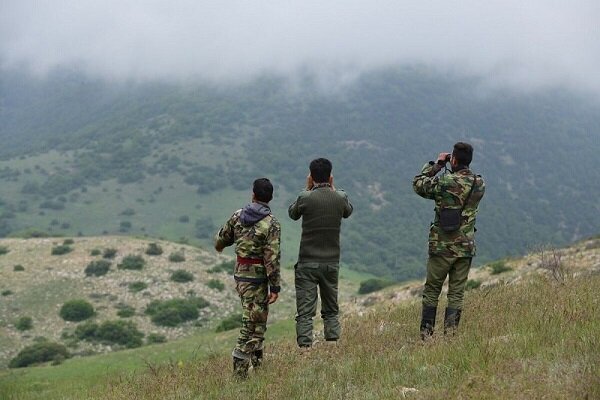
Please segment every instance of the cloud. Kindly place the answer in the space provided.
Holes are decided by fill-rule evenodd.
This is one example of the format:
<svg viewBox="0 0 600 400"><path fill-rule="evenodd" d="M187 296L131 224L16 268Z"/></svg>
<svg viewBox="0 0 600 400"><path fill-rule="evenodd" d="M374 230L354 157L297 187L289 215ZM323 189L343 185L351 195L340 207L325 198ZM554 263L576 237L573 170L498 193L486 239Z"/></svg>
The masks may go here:
<svg viewBox="0 0 600 400"><path fill-rule="evenodd" d="M484 76L490 83L532 88L551 85L559 85L600 92L600 28L600 4L596 1L513 0L463 1L359 1L355 0L305 1L224 0L216 1L184 0L159 1L147 0L58 0L52 1L4 0L0 6L0 62L3 67L28 69L35 73L44 74L56 67L78 67L93 75L113 79L160 80L204 79L219 82L240 82L264 73L292 74L308 70L315 71L328 79L335 80L375 68L407 64L423 64L471 75Z"/></svg>

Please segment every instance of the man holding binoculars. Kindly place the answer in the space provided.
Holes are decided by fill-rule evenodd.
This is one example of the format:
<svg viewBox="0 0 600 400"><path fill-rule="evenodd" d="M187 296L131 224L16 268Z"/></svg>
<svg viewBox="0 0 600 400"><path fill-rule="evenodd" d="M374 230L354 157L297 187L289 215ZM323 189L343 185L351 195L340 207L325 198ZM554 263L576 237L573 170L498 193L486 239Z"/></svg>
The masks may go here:
<svg viewBox="0 0 600 400"><path fill-rule="evenodd" d="M469 143L459 142L454 145L453 153L440 153L436 162L431 161L424 165L420 174L413 179L413 189L419 196L435 201L435 218L430 228L429 239L429 256L427 264L427 276L423 293L420 333L423 340L433 336L438 300L445 278L449 275L448 294L448 305L445 311L444 324L444 333L454 333L459 323L463 306L464 291L472 259L475 254L474 234L476 230L475 223L479 203L485 193L485 184L482 177L473 173L469 168L474 150ZM435 175L450 162L451 172L440 176Z"/></svg>

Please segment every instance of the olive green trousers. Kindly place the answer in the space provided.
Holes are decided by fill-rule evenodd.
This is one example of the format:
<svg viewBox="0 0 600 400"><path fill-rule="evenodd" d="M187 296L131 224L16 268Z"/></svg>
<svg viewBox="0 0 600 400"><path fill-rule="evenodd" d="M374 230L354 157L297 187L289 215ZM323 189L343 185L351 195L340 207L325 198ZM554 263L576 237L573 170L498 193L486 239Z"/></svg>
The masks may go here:
<svg viewBox="0 0 600 400"><path fill-rule="evenodd" d="M468 279L468 275L473 257L447 257L435 255L429 255L427 266L427 275L424 287L422 304L426 306L437 307L439 296L441 292L443 284L447 276L449 280L447 297L448 299L448 308L458 309L461 310L463 306L465 285Z"/></svg>
<svg viewBox="0 0 600 400"><path fill-rule="evenodd" d="M318 294L321 299L321 315L324 325L324 336L326 340L336 340L340 338L341 329L338 317L339 313L338 299L339 264L302 263L298 263L295 268L296 308L297 306L296 324L297 342L299 346L311 346L313 341L313 319L316 314Z"/></svg>

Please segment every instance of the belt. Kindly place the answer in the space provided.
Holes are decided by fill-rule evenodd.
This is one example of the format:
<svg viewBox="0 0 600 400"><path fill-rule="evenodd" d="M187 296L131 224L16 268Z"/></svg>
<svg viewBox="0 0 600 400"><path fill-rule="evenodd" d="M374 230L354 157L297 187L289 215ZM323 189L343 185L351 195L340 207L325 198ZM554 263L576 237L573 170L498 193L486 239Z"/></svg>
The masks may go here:
<svg viewBox="0 0 600 400"><path fill-rule="evenodd" d="M249 258L248 258L237 256L237 263L246 265L250 265L263 264L263 259Z"/></svg>

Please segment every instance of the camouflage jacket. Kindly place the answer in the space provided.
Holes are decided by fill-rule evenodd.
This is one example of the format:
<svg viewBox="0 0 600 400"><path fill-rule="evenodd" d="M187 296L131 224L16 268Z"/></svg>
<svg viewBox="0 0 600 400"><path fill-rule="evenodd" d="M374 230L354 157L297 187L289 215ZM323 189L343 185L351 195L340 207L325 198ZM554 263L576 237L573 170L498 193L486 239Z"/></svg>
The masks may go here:
<svg viewBox="0 0 600 400"><path fill-rule="evenodd" d="M241 258L262 260L262 263L251 264L236 262L234 277L237 281L261 283L268 281L271 292L279 292L280 288L280 236L281 232L280 223L270 212L263 218L251 225L242 224L242 209L236 211L220 229L214 238L216 246L225 247L235 244L235 254Z"/></svg>
<svg viewBox="0 0 600 400"><path fill-rule="evenodd" d="M432 162L424 165L420 174L413 178L413 189L420 196L435 201L435 218L430 227L429 240L429 254L450 257L471 257L475 255L476 251L474 239L476 217L478 210L478 205L485 192L485 183L481 175L474 175L472 171L467 168L440 176L434 176L442 168ZM457 231L448 233L443 231L439 225L439 212L441 208L450 208L461 209L474 183L473 190L462 212L460 227Z"/></svg>

